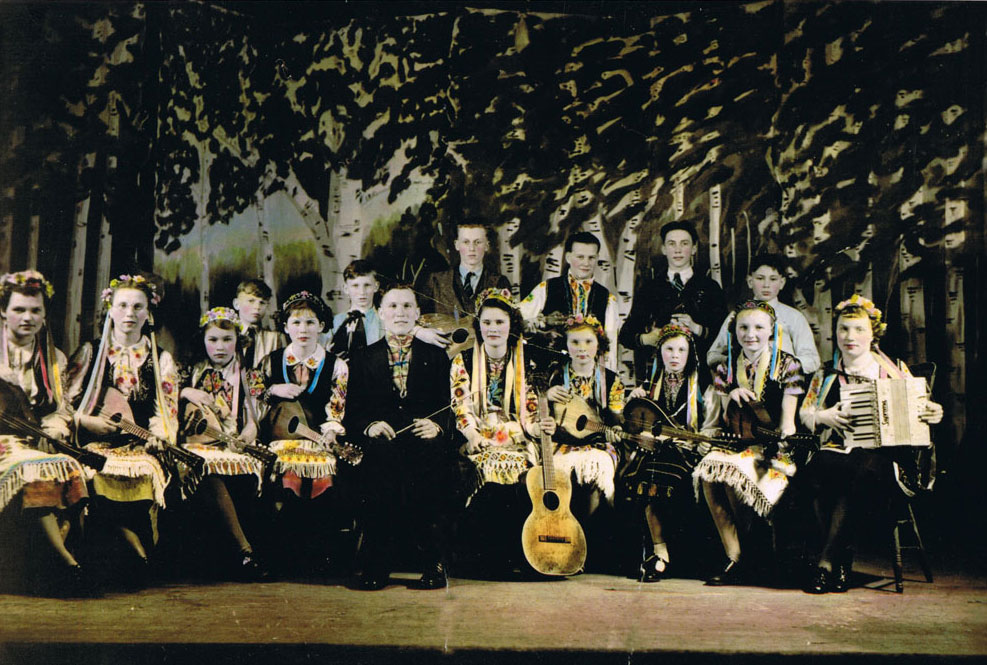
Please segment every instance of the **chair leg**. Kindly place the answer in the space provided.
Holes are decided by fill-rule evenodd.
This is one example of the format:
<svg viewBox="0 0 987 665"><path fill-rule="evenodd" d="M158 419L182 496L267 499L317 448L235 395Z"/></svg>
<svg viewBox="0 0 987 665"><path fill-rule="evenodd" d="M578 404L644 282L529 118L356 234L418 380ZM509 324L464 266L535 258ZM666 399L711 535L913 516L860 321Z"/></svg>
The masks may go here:
<svg viewBox="0 0 987 665"><path fill-rule="evenodd" d="M896 593L903 593L903 567L902 554L900 540L900 523L896 523L893 532L893 540L892 544L894 556L893 565L895 584L895 589Z"/></svg>
<svg viewBox="0 0 987 665"><path fill-rule="evenodd" d="M917 523L911 504L909 503L907 507L912 526L917 544L919 561L927 583L933 583L933 577L931 569Z"/></svg>

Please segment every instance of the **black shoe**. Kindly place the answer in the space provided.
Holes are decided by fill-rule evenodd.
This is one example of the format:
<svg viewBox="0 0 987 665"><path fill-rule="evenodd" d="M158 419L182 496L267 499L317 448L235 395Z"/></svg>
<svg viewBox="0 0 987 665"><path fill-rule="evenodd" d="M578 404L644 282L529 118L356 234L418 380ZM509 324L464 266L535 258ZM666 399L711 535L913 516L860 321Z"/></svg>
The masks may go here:
<svg viewBox="0 0 987 665"><path fill-rule="evenodd" d="M850 565L840 564L835 567L832 575L830 579L829 591L836 593L846 593L849 587L849 580L851 569Z"/></svg>
<svg viewBox="0 0 987 665"><path fill-rule="evenodd" d="M375 591L383 589L388 585L389 579L389 574L385 573L374 573L366 571L359 577L357 588L366 591Z"/></svg>
<svg viewBox="0 0 987 665"><path fill-rule="evenodd" d="M639 581L643 583L652 583L660 581L666 574L668 562L664 562L666 567L661 570L657 568L659 562L664 560L653 554L645 559L641 564L639 570Z"/></svg>
<svg viewBox="0 0 987 665"><path fill-rule="evenodd" d="M259 561L256 555L251 551L242 551L239 556L240 559L237 571L237 578L243 581L251 581L256 582L269 580L271 574L266 567Z"/></svg>
<svg viewBox="0 0 987 665"><path fill-rule="evenodd" d="M748 575L739 561L729 560L726 566L722 572L709 579L704 583L708 586L719 586L742 585L746 583Z"/></svg>
<svg viewBox="0 0 987 665"><path fill-rule="evenodd" d="M440 561L426 568L418 582L415 588L425 590L432 590L444 588L448 585L448 579L445 566Z"/></svg>
<svg viewBox="0 0 987 665"><path fill-rule="evenodd" d="M832 583L831 578L832 572L820 566L817 566L810 579L803 589L806 593L815 594L822 594L827 593L832 590Z"/></svg>

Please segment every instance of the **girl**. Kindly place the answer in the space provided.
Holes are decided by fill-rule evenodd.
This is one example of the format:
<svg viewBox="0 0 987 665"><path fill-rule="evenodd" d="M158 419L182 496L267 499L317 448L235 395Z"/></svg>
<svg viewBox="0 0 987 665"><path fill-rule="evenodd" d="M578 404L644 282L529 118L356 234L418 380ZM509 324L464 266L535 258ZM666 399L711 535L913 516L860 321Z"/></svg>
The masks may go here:
<svg viewBox="0 0 987 665"><path fill-rule="evenodd" d="M839 385L863 383L881 378L903 378L911 375L903 363L893 361L879 349L878 343L886 328L881 311L868 299L855 295L835 307L834 336L838 349L833 360L814 374L800 414L805 426L820 433L821 449L807 468L809 481L816 491L815 508L825 533L825 541L812 576L804 588L808 593L846 592L852 565L852 540L861 523L860 516L867 508L896 491L892 483L900 470L914 466L914 448L896 448L889 450L855 448L851 450L844 447L843 434L849 425L848 415L840 399ZM919 418L933 425L942 420L943 410L941 405L927 400ZM875 487L880 493L874 501Z"/></svg>
<svg viewBox="0 0 987 665"><path fill-rule="evenodd" d="M333 486L338 467L337 458L327 449L346 433L343 425L349 370L346 362L325 350L319 343L320 336L333 317L319 297L305 291L291 295L284 303L277 319L290 340L286 347L272 351L260 365L266 387L261 397L269 409L261 424L262 440L271 441L270 447L278 454L278 468L281 472L282 498L275 501L285 531L293 535L303 530L318 532L308 540L309 554L318 566L325 568L328 564L329 533L318 529L332 512L326 505L331 494L323 495ZM286 429L293 418L322 436L320 442L305 441ZM291 497L308 500L321 499L317 503L294 501ZM293 507L287 512L281 511L287 504Z"/></svg>
<svg viewBox="0 0 987 665"><path fill-rule="evenodd" d="M577 315L567 319L565 326L566 344L569 358L553 367L549 380L548 400L555 405L555 412L558 419L562 420L567 409L578 408L581 401L607 426L603 433L582 440L563 428L557 429L555 435L557 445L554 462L558 470L573 473L577 486L584 489L583 507L580 511L582 517L591 517L596 511L604 497L611 505L613 500L615 472L619 456L614 444L620 437L619 424L624 406L624 387L617 374L604 368L603 364L609 348L609 341L602 325L596 317Z"/></svg>
<svg viewBox="0 0 987 665"><path fill-rule="evenodd" d="M134 557L133 562L138 577L146 575L149 553L157 538L157 510L165 507L165 490L169 476L154 453L162 452L162 440L175 445L177 433L177 415L178 377L177 368L170 354L158 348L154 338L152 312L161 300L155 284L142 275L124 275L112 280L101 296L107 313L101 338L95 345L85 342L75 354L71 362L68 391L75 413L78 435L88 448L109 458L104 469L92 478L97 508L122 536ZM150 431L151 437L146 442L135 438L120 438L118 428L99 414L116 395L122 395L130 409L134 424Z"/></svg>
<svg viewBox="0 0 987 665"><path fill-rule="evenodd" d="M537 455L528 435L539 436L542 425L549 434L554 433L555 423L550 418L539 424L537 417L537 396L529 387L525 364L520 313L509 289L488 288L476 298L478 314L473 323L476 334L474 347L455 355L450 368L451 401L457 428L465 441L460 449L475 469L475 481L470 493L472 507L468 524L482 524L469 539L473 545L480 543L479 554L489 556L495 565L508 565L516 551L493 554L510 543L516 544L524 518L518 495L522 476L535 462ZM491 523L496 523L498 528L489 528Z"/></svg>
<svg viewBox="0 0 987 665"><path fill-rule="evenodd" d="M182 388L181 393L185 423L192 423L203 417L190 412L199 412L214 418L211 427L219 426L222 432L232 437L225 442L215 442L215 436L205 436L212 444L187 443L186 447L205 459L205 477L201 480L199 492L221 517L225 530L237 545L239 574L246 579L263 579L268 573L255 557L253 548L244 533L228 486L236 477L255 476L257 495L261 491L264 469L261 461L242 452L244 443L253 444L257 436L255 400L263 390L263 379L257 371L242 367L240 344L245 329L235 310L217 306L201 317L199 326L202 331L205 358L193 366L187 387Z"/></svg>
<svg viewBox="0 0 987 665"><path fill-rule="evenodd" d="M633 400L643 398L652 401L648 407L659 411L665 424L698 433L704 423L707 404L715 400L707 373L701 365L691 330L676 324L668 324L657 330L656 343L661 358L652 359L649 380L631 392L627 411L633 411ZM668 517L673 497L680 495L684 479L690 476L697 460L693 452L686 453L671 442L657 445L654 451L649 453L631 449L621 478L627 496L643 507L652 549L645 554L639 568L640 582L658 582L665 574L670 560L660 517ZM639 428L631 423L627 423L628 428Z"/></svg>
<svg viewBox="0 0 987 665"><path fill-rule="evenodd" d="M766 428L777 430L782 438L794 433L798 396L804 392L801 368L794 356L780 350L778 342L781 333L772 307L766 303L752 300L743 303L735 310L734 327L728 348L728 362L717 366L714 376L714 386L719 395L726 422L733 422L734 434L741 435L744 420L754 420L745 410L762 406L769 422ZM705 582L713 586L743 583L745 577L737 521L741 505L748 506L765 518L780 498L796 468L783 443L775 453L772 440L750 446L740 453L728 453L717 450L708 453L697 466L693 474L696 484L701 486L728 559L724 571ZM742 350L735 358L733 347L736 342Z"/></svg>
<svg viewBox="0 0 987 665"><path fill-rule="evenodd" d="M51 284L37 271L24 271L4 275L0 280L0 377L4 382L4 395L9 397L0 416L0 498L0 511L19 493L24 515L37 522L63 569L69 574L68 585L51 590L59 592L86 591L82 568L73 554L66 548L65 539L71 522L69 509L82 507L87 494L82 467L76 460L65 455L50 454L44 441L29 441L15 421L40 421L40 427L51 439L68 439L70 418L62 390L60 378L67 364L64 354L54 347L46 321L47 308L54 291Z"/></svg>

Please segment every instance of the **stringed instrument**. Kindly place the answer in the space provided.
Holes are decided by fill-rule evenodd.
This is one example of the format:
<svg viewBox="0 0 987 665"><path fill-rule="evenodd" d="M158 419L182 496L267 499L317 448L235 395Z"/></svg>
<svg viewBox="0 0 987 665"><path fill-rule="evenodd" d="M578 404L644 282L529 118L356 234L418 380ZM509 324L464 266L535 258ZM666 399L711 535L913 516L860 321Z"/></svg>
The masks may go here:
<svg viewBox="0 0 987 665"><path fill-rule="evenodd" d="M451 344L446 350L449 357L453 358L464 350L473 347L475 339L475 333L473 325L474 316L466 314L456 317L450 315L437 313L429 313L421 316L419 320L424 326L435 329L450 336Z"/></svg>
<svg viewBox="0 0 987 665"><path fill-rule="evenodd" d="M101 407L95 415L108 425L140 439L146 442L154 436L150 431L137 425L133 421L133 415L132 410L125 396L115 388L110 387L105 390ZM172 443L163 442L165 455L179 462L193 470L197 474L201 474L204 468L205 459Z"/></svg>
<svg viewBox="0 0 987 665"><path fill-rule="evenodd" d="M301 422L301 417L295 416L289 420L287 427L289 433L294 434L321 445L328 447L335 456L353 466L359 465L363 458L363 450L355 445L338 436L333 442L328 443L322 435Z"/></svg>
<svg viewBox="0 0 987 665"><path fill-rule="evenodd" d="M36 416L30 406L27 396L19 386L0 379L0 432L11 433L48 442L51 447L58 452L69 456L97 471L101 471L106 463L106 457L102 455L51 437L41 428Z"/></svg>
<svg viewBox="0 0 987 665"><path fill-rule="evenodd" d="M537 571L545 575L567 576L579 572L584 566L587 553L587 545L583 529L571 512L569 508L572 490L570 475L555 471L553 459L554 448L551 436L542 431L540 439L542 465L531 468L527 473L526 484L532 503L532 510L524 524L521 536L523 551L528 562ZM539 414L542 419L548 417L548 401L544 392L539 392Z"/></svg>
<svg viewBox="0 0 987 665"><path fill-rule="evenodd" d="M225 431L222 426L220 417L213 409L188 402L185 412L185 421L183 425L183 432L186 438L186 442L206 445L220 443L236 451L240 451L260 461L266 466L274 463L277 459L276 453L265 446L248 443L236 436Z"/></svg>

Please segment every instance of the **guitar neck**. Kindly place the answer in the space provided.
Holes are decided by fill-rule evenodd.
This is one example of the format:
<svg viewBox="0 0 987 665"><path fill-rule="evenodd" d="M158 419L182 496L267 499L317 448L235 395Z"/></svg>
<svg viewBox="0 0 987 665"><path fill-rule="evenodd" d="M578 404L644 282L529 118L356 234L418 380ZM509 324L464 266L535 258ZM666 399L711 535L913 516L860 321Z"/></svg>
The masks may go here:
<svg viewBox="0 0 987 665"><path fill-rule="evenodd" d="M554 483L555 477L553 453L553 444L551 436L542 430L540 436L540 442L542 461L543 486L546 491L554 490ZM544 419L548 417L548 401L547 396L543 391L538 394L539 418Z"/></svg>
<svg viewBox="0 0 987 665"><path fill-rule="evenodd" d="M152 433L148 430L139 426L134 423L123 418L117 419L101 411L99 414L100 418L107 424L116 427L118 427L124 431L145 441L152 437Z"/></svg>

